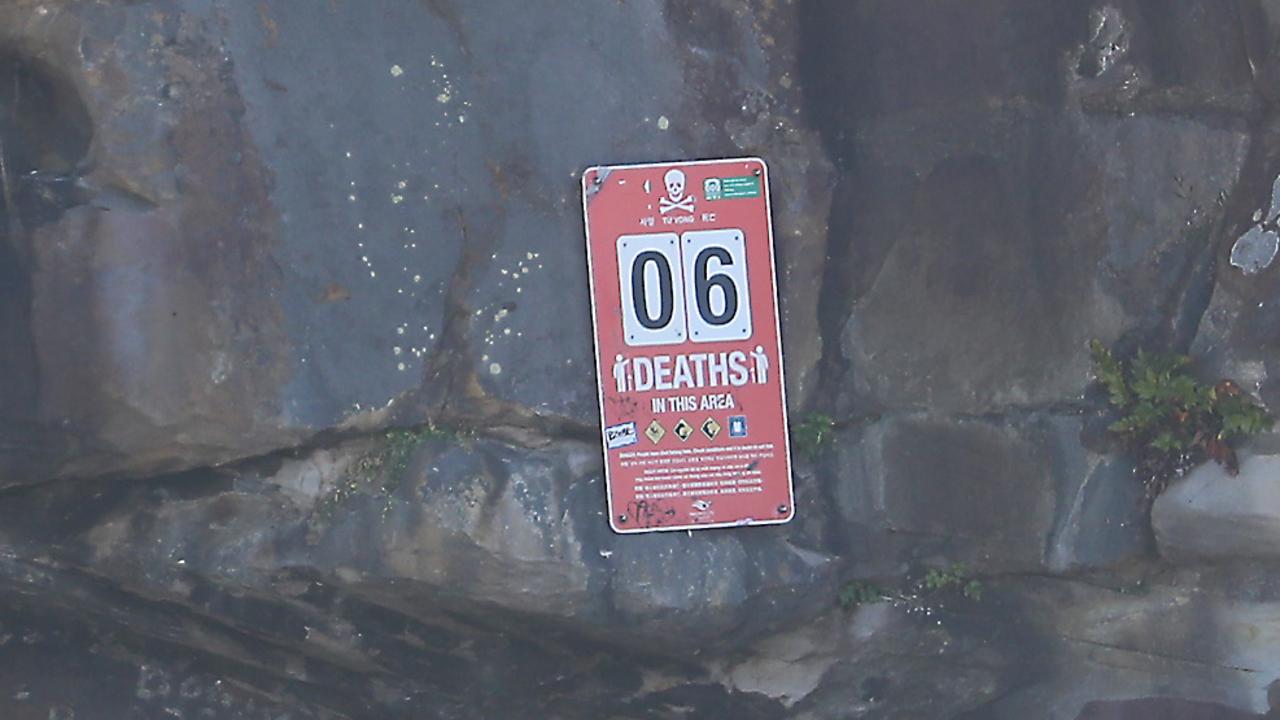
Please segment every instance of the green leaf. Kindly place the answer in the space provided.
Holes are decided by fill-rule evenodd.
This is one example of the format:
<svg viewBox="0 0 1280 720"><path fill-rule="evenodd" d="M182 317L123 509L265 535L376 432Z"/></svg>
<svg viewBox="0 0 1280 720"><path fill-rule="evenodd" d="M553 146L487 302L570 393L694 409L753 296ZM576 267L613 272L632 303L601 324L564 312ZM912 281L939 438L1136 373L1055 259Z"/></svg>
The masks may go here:
<svg viewBox="0 0 1280 720"><path fill-rule="evenodd" d="M1168 399L1172 400L1181 405L1194 405L1198 398L1198 386L1195 380L1189 376L1184 375L1180 375L1171 379L1168 386Z"/></svg>
<svg viewBox="0 0 1280 720"><path fill-rule="evenodd" d="M1137 427L1137 420L1132 416L1128 416L1112 423L1109 427L1110 431L1117 434L1125 434L1134 432Z"/></svg>
<svg viewBox="0 0 1280 720"><path fill-rule="evenodd" d="M1162 409L1149 401L1141 401L1135 405L1129 418L1133 422L1135 431L1145 432L1153 429L1160 425L1165 416Z"/></svg>
<svg viewBox="0 0 1280 720"><path fill-rule="evenodd" d="M983 591L982 584L977 580L969 580L964 586L962 592L965 598L976 602L981 600Z"/></svg>
<svg viewBox="0 0 1280 720"><path fill-rule="evenodd" d="M1236 436L1256 434L1269 430L1273 423L1271 416L1266 410L1254 404L1249 399L1242 397L1225 397L1218 402L1218 410L1222 417L1222 428L1219 434L1220 439L1225 439Z"/></svg>
<svg viewBox="0 0 1280 720"><path fill-rule="evenodd" d="M845 584L838 592L838 601L842 608L849 610L861 605L875 603L887 599L888 595L884 589L870 582L855 580Z"/></svg>
<svg viewBox="0 0 1280 720"><path fill-rule="evenodd" d="M1096 339L1091 341L1090 346L1095 375L1107 390L1110 404L1119 407L1127 405L1131 400L1131 395L1122 365L1115 358L1111 351Z"/></svg>

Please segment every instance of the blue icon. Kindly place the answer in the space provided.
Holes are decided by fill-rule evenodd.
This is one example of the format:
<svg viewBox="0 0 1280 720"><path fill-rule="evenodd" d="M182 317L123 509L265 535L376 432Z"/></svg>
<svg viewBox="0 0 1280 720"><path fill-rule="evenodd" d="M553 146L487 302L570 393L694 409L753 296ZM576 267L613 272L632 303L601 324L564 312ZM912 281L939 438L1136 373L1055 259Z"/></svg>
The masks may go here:
<svg viewBox="0 0 1280 720"><path fill-rule="evenodd" d="M746 416L729 416L729 433L730 437L746 437L748 433L747 421Z"/></svg>

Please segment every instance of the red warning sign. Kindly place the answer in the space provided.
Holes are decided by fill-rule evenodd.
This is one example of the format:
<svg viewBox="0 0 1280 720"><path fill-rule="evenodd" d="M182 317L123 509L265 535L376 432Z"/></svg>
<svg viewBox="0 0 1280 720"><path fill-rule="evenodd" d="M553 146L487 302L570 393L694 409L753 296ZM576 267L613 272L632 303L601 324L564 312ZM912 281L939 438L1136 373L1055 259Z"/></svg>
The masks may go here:
<svg viewBox="0 0 1280 720"><path fill-rule="evenodd" d="M582 179L610 524L619 533L783 523L794 514L767 174L763 160L750 158L589 168Z"/></svg>

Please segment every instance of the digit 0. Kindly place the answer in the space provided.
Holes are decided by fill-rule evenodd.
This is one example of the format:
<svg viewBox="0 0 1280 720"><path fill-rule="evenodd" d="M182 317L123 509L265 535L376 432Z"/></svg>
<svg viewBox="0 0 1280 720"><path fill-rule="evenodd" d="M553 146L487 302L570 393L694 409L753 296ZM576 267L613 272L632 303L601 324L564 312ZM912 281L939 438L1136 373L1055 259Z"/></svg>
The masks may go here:
<svg viewBox="0 0 1280 720"><path fill-rule="evenodd" d="M679 237L674 233L653 233L620 236L617 241L617 271L623 339L630 346L648 346L678 344L687 339L686 277L678 247Z"/></svg>
<svg viewBox="0 0 1280 720"><path fill-rule="evenodd" d="M650 250L637 254L632 264L630 281L633 309L635 316L642 326L651 330L659 330L670 324L674 311L674 288L671 267L666 257L658 252ZM659 299L659 311L656 317L651 315L645 275L648 263L653 263L657 271Z"/></svg>

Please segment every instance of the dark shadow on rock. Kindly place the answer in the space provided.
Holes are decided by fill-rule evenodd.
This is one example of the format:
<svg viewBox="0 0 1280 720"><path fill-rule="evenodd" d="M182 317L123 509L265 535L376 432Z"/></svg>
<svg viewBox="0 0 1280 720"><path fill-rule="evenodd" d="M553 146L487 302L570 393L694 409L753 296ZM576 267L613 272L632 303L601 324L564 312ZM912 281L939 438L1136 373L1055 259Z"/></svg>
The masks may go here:
<svg viewBox="0 0 1280 720"><path fill-rule="evenodd" d="M964 3L938 2L848 2L844 0L809 0L801 11L801 63L807 104L831 152L845 171L857 164L858 131L868 120L927 105L936 107L1001 97L1021 97L1035 103L1056 104L1064 95L1059 68L1061 53L1086 35L1087 3L1049 0L984 0Z"/></svg>
<svg viewBox="0 0 1280 720"><path fill-rule="evenodd" d="M1091 701L1084 706L1077 720L1250 720L1267 716L1245 712L1214 703L1168 698L1144 698L1124 701Z"/></svg>
<svg viewBox="0 0 1280 720"><path fill-rule="evenodd" d="M1012 108L1048 110L1062 104L1065 77L1059 68L1064 51L1086 35L1087 6L1077 2L1012 2L996 0L959 4L940 2L897 3L812 0L801 8L800 62L806 107L841 172L829 220L830 237L818 317L825 342L822 369L823 385L835 387L847 374L849 360L839 351L850 309L867 295L920 205L918 170L904 152L874 148L875 129L887 122L903 126L913 145L929 146L951 131L919 127L923 115L955 116L954 125L976 136L994 130ZM1005 256L1003 247L1022 245L1024 252L1037 250L1016 241L1027 236L1032 228L998 228L988 249L1007 259L1052 264L1053 258ZM1023 215L1034 214L1046 201L1015 179L1015 185L988 198L1000 206L1001 217L1019 217L1003 195L1022 192ZM939 248L957 261L980 266L983 255L944 236L917 250ZM1052 153L1053 137L1034 140L1026 147L1043 154ZM981 283L990 273L962 273L963 282ZM972 217L965 198L956 197L960 217ZM1016 176L1020 169L1007 162L998 172ZM987 107L973 117L963 117L959 109ZM1068 176L1043 185L1073 184Z"/></svg>
<svg viewBox="0 0 1280 720"><path fill-rule="evenodd" d="M38 428L38 369L31 317L33 258L30 229L57 219L65 209L79 203L83 193L76 187L75 178L89 151L93 130L86 108L73 87L52 68L35 59L0 49L0 477L21 473L28 459L56 445L56 434Z"/></svg>

